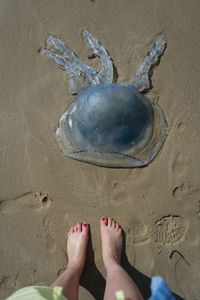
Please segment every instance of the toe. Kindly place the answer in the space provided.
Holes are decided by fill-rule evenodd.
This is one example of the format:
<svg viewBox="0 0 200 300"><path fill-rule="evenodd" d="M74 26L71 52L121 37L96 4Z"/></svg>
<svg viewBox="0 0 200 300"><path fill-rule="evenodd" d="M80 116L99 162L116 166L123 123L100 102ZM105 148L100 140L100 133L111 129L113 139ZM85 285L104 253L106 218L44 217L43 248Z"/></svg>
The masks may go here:
<svg viewBox="0 0 200 300"><path fill-rule="evenodd" d="M78 223L77 223L73 226L74 232L78 232Z"/></svg>
<svg viewBox="0 0 200 300"><path fill-rule="evenodd" d="M118 231L119 230L119 226L120 227L118 223L115 222L115 227Z"/></svg>
<svg viewBox="0 0 200 300"><path fill-rule="evenodd" d="M120 231L119 230L121 231L121 227L120 224L118 224L115 220L115 226L116 230Z"/></svg>
<svg viewBox="0 0 200 300"><path fill-rule="evenodd" d="M112 228L115 228L116 221L113 219L111 219L111 224Z"/></svg>
<svg viewBox="0 0 200 300"><path fill-rule="evenodd" d="M69 234L73 234L74 232L74 224L70 229L68 233Z"/></svg>
<svg viewBox="0 0 200 300"><path fill-rule="evenodd" d="M111 227L112 225L112 221L114 220L110 217L106 218L108 219L108 226Z"/></svg>
<svg viewBox="0 0 200 300"><path fill-rule="evenodd" d="M79 223L81 222L77 223L77 228L76 226L77 229L76 230L77 232L81 232L81 223Z"/></svg>
<svg viewBox="0 0 200 300"><path fill-rule="evenodd" d="M115 229L117 229L117 224L115 220L114 219L112 224Z"/></svg>
<svg viewBox="0 0 200 300"><path fill-rule="evenodd" d="M82 232L87 232L89 228L89 224L85 223L82 223L82 227L81 225L82 229Z"/></svg>
<svg viewBox="0 0 200 300"><path fill-rule="evenodd" d="M107 226L108 224L108 219L106 217L102 216L100 219L100 224Z"/></svg>

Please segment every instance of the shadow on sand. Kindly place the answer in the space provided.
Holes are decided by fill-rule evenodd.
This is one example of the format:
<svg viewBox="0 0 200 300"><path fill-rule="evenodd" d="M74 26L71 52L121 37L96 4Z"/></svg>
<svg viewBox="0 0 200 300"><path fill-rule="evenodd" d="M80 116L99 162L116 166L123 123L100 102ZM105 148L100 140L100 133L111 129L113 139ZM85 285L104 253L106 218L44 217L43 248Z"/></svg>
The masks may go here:
<svg viewBox="0 0 200 300"><path fill-rule="evenodd" d="M86 261L86 266L83 275L81 279L81 286L85 288L96 300L102 300L104 295L105 287L106 283L105 279L99 271L96 266L94 256L94 252L92 244L92 239L90 235L87 254ZM150 289L150 285L151 279L145 275L138 271L130 264L126 255L126 246L124 241L124 246L122 250L122 265L125 270L134 281L143 295L144 299L149 299L151 294ZM184 300L183 298L175 294L174 295L177 300ZM123 238L125 242L125 234L123 231Z"/></svg>

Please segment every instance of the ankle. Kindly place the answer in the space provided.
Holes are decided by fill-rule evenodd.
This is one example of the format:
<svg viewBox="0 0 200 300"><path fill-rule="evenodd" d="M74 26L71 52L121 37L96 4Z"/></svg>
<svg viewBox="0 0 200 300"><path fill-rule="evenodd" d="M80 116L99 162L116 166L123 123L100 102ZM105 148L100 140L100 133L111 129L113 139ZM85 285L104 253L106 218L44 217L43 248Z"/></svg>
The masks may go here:
<svg viewBox="0 0 200 300"><path fill-rule="evenodd" d="M78 274L82 272L83 267L73 262L68 262L67 265L67 271L71 271L70 272L75 274L77 273Z"/></svg>
<svg viewBox="0 0 200 300"><path fill-rule="evenodd" d="M113 257L109 257L109 259L106 259L104 262L104 264L106 271L107 272L111 270L113 271L114 269L119 267L120 265L120 260L117 258Z"/></svg>

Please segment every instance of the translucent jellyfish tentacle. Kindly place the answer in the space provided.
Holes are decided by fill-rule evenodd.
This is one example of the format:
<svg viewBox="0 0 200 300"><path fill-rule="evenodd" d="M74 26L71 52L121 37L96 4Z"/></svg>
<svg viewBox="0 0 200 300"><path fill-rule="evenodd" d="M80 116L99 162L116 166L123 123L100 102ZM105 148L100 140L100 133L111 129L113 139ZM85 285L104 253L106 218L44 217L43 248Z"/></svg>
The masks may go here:
<svg viewBox="0 0 200 300"><path fill-rule="evenodd" d="M150 87L150 72L152 67L157 63L160 56L163 55L164 51L166 47L166 41L163 35L160 35L149 47L148 53L147 54L143 62L139 67L134 76L132 82L135 88L140 92L148 90Z"/></svg>
<svg viewBox="0 0 200 300"><path fill-rule="evenodd" d="M52 36L49 36L47 40L47 45L48 45L53 48L60 52L70 63L71 61L71 64L75 65L77 69L81 70L81 71L86 73L86 76L92 81L91 75L96 73L97 72L96 69L91 67L87 65L83 62L80 59L68 46L68 45L61 40Z"/></svg>
<svg viewBox="0 0 200 300"><path fill-rule="evenodd" d="M73 94L75 94L77 93L79 89L79 85L81 85L82 87L84 79L80 76L80 70L76 67L75 63L74 65L69 62L63 57L59 54L51 51L48 49L44 48L41 52L57 64L61 69L65 70L68 76L69 80L69 92ZM81 82L81 78L82 80L82 85Z"/></svg>
<svg viewBox="0 0 200 300"><path fill-rule="evenodd" d="M85 86L90 85L98 84L98 79L97 81L95 77L97 73L96 69L89 66L82 62L76 54L61 40L52 36L48 36L46 43L46 48L41 49L41 53L45 55L58 65L64 70L65 70L69 78L69 91L73 94L78 93L81 88Z"/></svg>
<svg viewBox="0 0 200 300"><path fill-rule="evenodd" d="M90 56L94 55L99 57L101 61L101 69L97 72L96 77L96 81L98 81L98 84L104 83L105 84L113 83L113 63L111 58L108 52L107 51L99 41L90 33L86 30L83 30L82 32L82 36L86 43L90 51Z"/></svg>

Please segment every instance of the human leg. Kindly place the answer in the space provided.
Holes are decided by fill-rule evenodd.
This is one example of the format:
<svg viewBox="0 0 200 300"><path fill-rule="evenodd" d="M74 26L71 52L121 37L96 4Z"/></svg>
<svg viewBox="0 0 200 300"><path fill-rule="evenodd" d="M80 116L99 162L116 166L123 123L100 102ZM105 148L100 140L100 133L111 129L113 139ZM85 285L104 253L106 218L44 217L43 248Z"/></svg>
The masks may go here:
<svg viewBox="0 0 200 300"><path fill-rule="evenodd" d="M100 228L102 243L102 252L103 260L106 271L106 287L104 296L104 300L117 300L115 295L117 291L122 290L124 294L126 300L143 300L143 298L135 283L133 281L122 267L120 264L121 257L122 243L122 233L119 224L109 217L108 218L102 217L100 220Z"/></svg>
<svg viewBox="0 0 200 300"><path fill-rule="evenodd" d="M59 286L63 288L62 292L64 296L66 296L68 300L78 300L78 291L80 278L84 267L86 255L87 245L88 241L89 225L85 223L78 223L71 227L68 233L67 242L67 248L68 262L66 271L60 276L59 276L51 286L52 287Z"/></svg>

